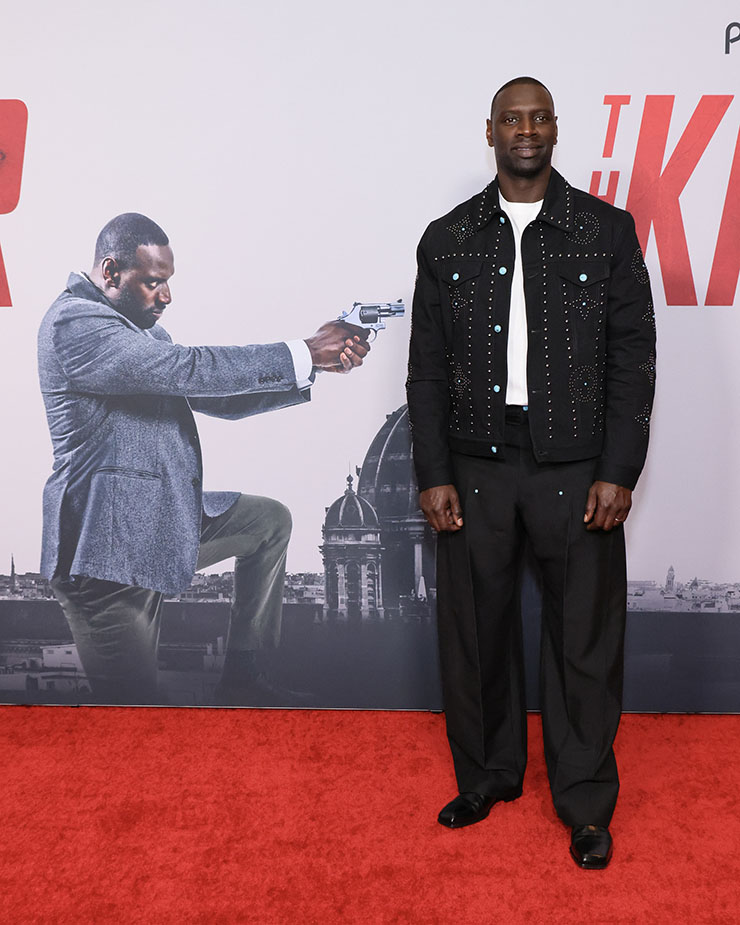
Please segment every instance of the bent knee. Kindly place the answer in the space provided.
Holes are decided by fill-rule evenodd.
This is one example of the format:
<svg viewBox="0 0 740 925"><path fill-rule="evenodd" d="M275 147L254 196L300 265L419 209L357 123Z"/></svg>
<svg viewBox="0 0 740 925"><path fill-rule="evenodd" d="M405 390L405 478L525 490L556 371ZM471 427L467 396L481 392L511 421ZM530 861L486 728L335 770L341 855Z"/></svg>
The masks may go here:
<svg viewBox="0 0 740 925"><path fill-rule="evenodd" d="M291 535L293 522L291 513L288 507L281 502L271 499L270 521L273 528L275 538L284 540L287 543Z"/></svg>
<svg viewBox="0 0 740 925"><path fill-rule="evenodd" d="M281 502L268 497L242 494L239 499L235 516L235 534L243 533L254 538L259 537L260 543L287 545L292 531L292 516L290 510Z"/></svg>

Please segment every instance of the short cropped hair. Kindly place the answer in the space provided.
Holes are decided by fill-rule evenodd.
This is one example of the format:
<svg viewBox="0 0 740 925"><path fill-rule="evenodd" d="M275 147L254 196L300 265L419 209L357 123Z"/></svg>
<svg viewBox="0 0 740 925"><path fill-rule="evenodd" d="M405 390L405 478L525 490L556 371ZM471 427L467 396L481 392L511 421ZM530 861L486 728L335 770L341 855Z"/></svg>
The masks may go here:
<svg viewBox="0 0 740 925"><path fill-rule="evenodd" d="M97 238L95 250L95 264L97 265L107 257L113 257L121 269L127 269L133 264L138 246L154 245L164 246L169 244L169 239L161 227L143 214L135 213L123 213L110 220L103 228Z"/></svg>
<svg viewBox="0 0 740 925"><path fill-rule="evenodd" d="M520 76L510 80L501 86L496 92L493 97L491 105L491 112L492 112L497 98L500 93L512 86L524 84L530 84L540 86L547 92L554 107L554 101L552 95L547 86L538 79L528 76Z"/></svg>

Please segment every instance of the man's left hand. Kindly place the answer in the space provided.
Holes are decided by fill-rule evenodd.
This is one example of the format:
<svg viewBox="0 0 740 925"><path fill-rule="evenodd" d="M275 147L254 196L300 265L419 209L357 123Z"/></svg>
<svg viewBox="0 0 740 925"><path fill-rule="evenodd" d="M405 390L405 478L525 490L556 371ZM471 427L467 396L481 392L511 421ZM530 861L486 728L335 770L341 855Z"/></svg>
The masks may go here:
<svg viewBox="0 0 740 925"><path fill-rule="evenodd" d="M602 481L595 481L589 491L584 519L588 530L603 530L608 532L625 521L629 513L631 506L632 491L622 486Z"/></svg>

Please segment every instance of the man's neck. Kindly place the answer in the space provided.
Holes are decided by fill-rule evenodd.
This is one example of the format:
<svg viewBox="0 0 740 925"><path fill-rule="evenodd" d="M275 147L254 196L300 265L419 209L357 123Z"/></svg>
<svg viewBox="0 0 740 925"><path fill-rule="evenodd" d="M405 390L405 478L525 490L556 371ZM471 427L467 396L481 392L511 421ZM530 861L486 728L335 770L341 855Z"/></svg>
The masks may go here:
<svg viewBox="0 0 740 925"><path fill-rule="evenodd" d="M502 196L509 202L537 202L544 199L552 169L550 165L535 177L519 177L499 172L497 176L499 188Z"/></svg>
<svg viewBox="0 0 740 925"><path fill-rule="evenodd" d="M88 273L82 270L80 274L95 286L110 306L120 313L120 309L108 297L105 290L105 283L103 277L93 269L93 270Z"/></svg>
<svg viewBox="0 0 740 925"><path fill-rule="evenodd" d="M90 282L104 294L104 279L96 266L92 270L84 274Z"/></svg>

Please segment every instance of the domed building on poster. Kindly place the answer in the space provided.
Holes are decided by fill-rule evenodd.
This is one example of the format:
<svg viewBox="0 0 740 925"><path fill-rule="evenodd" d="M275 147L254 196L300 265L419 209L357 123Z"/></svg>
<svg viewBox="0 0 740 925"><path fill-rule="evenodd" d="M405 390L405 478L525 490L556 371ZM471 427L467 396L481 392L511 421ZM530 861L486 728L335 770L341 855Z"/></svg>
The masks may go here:
<svg viewBox="0 0 740 925"><path fill-rule="evenodd" d="M321 550L324 561L326 594L324 610L325 619L356 620L381 619L398 616L428 617L434 596L434 536L418 505L418 493L411 455L411 440L407 406L403 406L387 417L370 445L361 468L357 469L358 481L356 493L350 475L347 490L326 511Z"/></svg>
<svg viewBox="0 0 740 925"><path fill-rule="evenodd" d="M377 515L372 506L353 491L353 477L348 475L346 492L327 509L323 531L324 542L321 549L324 560L325 582L325 601L324 612L326 617L352 620L383 619L381 583L381 551L380 528Z"/></svg>

